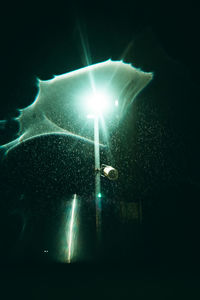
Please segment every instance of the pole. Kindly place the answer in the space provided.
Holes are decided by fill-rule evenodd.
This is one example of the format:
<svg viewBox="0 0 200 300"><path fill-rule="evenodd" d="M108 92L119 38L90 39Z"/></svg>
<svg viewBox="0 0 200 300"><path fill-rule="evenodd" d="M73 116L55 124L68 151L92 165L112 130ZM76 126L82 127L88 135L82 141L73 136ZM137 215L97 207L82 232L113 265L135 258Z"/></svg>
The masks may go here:
<svg viewBox="0 0 200 300"><path fill-rule="evenodd" d="M95 178L95 193L96 213L96 227L97 241L98 245L101 239L101 191L100 172L100 159L99 140L99 117L97 116L95 116L94 121L94 142L95 162L95 171L96 169Z"/></svg>

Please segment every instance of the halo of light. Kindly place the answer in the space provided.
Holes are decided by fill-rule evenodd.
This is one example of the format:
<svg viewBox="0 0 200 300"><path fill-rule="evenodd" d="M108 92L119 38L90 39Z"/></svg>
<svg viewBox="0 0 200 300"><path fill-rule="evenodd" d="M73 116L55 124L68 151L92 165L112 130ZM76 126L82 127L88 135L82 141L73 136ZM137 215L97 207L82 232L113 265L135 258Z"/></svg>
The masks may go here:
<svg viewBox="0 0 200 300"><path fill-rule="evenodd" d="M96 92L92 94L86 96L86 105L89 117L90 116L98 116L103 114L109 111L110 105L110 98L108 94L103 92Z"/></svg>

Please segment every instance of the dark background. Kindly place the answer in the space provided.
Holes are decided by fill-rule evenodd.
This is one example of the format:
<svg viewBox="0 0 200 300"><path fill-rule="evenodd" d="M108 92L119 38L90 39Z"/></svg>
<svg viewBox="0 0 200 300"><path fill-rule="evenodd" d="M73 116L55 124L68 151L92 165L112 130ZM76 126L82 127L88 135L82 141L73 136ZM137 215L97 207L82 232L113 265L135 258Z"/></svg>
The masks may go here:
<svg viewBox="0 0 200 300"><path fill-rule="evenodd" d="M115 60L122 58L145 71L154 71L154 80L137 98L118 131L112 137L112 152L121 175L117 185L112 187L105 185L105 193L110 204L105 207L109 213L105 220L105 244L102 249L104 264L98 265L98 258L91 264L84 263L73 266L40 265L33 267L32 263L25 263L15 266L8 264L13 249L13 240L17 239L17 226L21 227L19 219L13 220L9 214L19 206L23 207L24 202L17 203L23 193L30 203L29 208L33 209L42 218L50 218L54 213L53 199L67 193L72 193L74 187L64 175L67 162L63 163L63 148L58 154L57 140L48 140L48 145L54 145L49 152L45 147L47 140L32 142L12 155L6 163L1 163L1 225L2 247L1 254L3 275L8 297L8 290L14 287L22 297L28 290L29 297L52 297L56 294L73 296L73 287L79 286L80 290L92 296L97 293L100 298L109 293L120 298L130 297L134 295L146 298L155 293L163 300L173 296L178 299L191 294L199 293L196 272L199 266L199 200L200 196L199 175L199 124L199 34L198 7L192 2L179 3L129 2L58 2L48 3L35 1L24 3L5 3L1 5L1 100L0 119L9 120L0 129L0 143L3 144L13 139L17 130L17 124L11 119L17 116L17 109L25 107L33 101L37 93L36 78L49 79L55 74L61 74L87 65L83 48L83 40L86 47L90 63L97 63L111 58ZM113 212L113 207L118 207L120 202L131 203L142 203L142 221L138 225L131 221L123 223ZM41 245L42 235L38 238L33 235L36 245L32 253ZM26 157L32 157L34 167L24 162ZM59 172L54 174L55 166L58 161L62 161ZM91 179L81 182L82 187L88 186ZM64 178L57 186L54 177ZM86 240L94 246L91 241L93 232ZM87 199L87 192L83 188L82 193ZM43 170L39 167L44 158ZM87 166L83 156L82 166ZM87 221L90 229L93 221ZM39 147L40 155L36 155Z"/></svg>

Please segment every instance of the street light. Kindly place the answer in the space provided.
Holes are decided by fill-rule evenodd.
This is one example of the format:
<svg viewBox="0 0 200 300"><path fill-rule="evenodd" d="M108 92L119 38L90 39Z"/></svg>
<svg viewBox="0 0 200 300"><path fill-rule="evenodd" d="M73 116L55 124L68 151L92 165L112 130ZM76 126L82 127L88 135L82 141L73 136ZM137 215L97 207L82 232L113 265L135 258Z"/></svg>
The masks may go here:
<svg viewBox="0 0 200 300"><path fill-rule="evenodd" d="M96 220L97 242L101 242L101 229L102 225L101 216L102 210L101 206L101 201L102 196L101 191L101 176L106 177L110 180L116 180L118 177L118 171L112 167L102 164L101 167L100 160L99 137L99 118L103 119L103 115L111 111L111 104L117 108L118 106L118 100L112 101L112 97L108 92L102 91L96 91L91 94L86 95L87 111L88 109L89 113L87 117L94 120L94 145L95 167L95 193L96 215Z"/></svg>
<svg viewBox="0 0 200 300"><path fill-rule="evenodd" d="M89 111L88 118L93 118L94 120L94 143L95 165L95 192L96 214L96 223L97 237L99 241L101 237L101 186L100 175L101 177L100 168L100 160L99 139L99 118L102 117L104 112L109 110L110 103L109 102L109 96L107 93L103 92L95 92L91 95L87 95L87 107Z"/></svg>
<svg viewBox="0 0 200 300"><path fill-rule="evenodd" d="M73 137L75 141L81 140L87 142L91 142L93 138L93 132L85 121L86 115L84 108L87 107L87 117L94 119L94 139L95 161L95 168L97 171L95 177L95 195L97 211L97 227L100 232L101 225L101 193L100 178L101 174L99 146L99 118L102 122L101 123L104 127L104 114L109 132L117 130L120 121L131 104L140 91L151 81L153 74L144 72L135 68L130 64L119 61L108 60L104 62L99 63L61 75L55 77L49 80L38 80L38 86L39 90L36 98L34 102L21 110L17 120L19 124L19 130L17 138L4 145L0 146L4 150L6 155L14 148L31 139L46 135L61 135ZM104 176L111 180L118 176L116 171L109 168L104 168ZM108 143L107 133L105 128L104 133ZM85 97L85 91L89 94Z"/></svg>

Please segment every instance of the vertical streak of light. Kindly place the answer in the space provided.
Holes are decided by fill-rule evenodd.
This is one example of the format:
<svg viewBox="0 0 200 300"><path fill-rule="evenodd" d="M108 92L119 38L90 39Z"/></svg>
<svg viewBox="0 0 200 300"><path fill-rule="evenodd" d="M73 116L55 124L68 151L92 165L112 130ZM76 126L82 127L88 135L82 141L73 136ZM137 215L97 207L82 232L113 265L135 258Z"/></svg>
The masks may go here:
<svg viewBox="0 0 200 300"><path fill-rule="evenodd" d="M95 192L96 210L96 222L97 238L99 241L101 234L101 198L97 196L99 195L101 191L100 178L100 160L99 141L99 120L98 116L95 116L94 121L94 137L95 163L95 168L96 172L95 179Z"/></svg>
<svg viewBox="0 0 200 300"><path fill-rule="evenodd" d="M86 33L84 36L83 31L79 23L78 24L78 28L80 35L81 43L83 50L85 61L86 66L88 66L92 64L91 56L90 51L88 40L86 37ZM90 83L92 88L92 90L95 94L95 88L94 79L91 72L89 72Z"/></svg>
<svg viewBox="0 0 200 300"><path fill-rule="evenodd" d="M96 224L97 238L98 242L100 240L101 232L101 198L97 196L99 195L101 190L100 183L100 161L99 140L99 117L97 114L94 119L94 145L95 165L95 170L97 170L95 176L95 193L96 213ZM92 63L91 58L88 40L86 44L86 37L85 39L79 23L78 25L81 41L86 63L86 65L90 65ZM94 96L96 92L96 90L95 84L92 72L89 72L89 75L90 83L92 90Z"/></svg>
<svg viewBox="0 0 200 300"><path fill-rule="evenodd" d="M77 24L80 36L82 48L83 48L84 58L85 59L84 64L86 64L86 66L89 66L91 63L91 57L89 47L88 39L86 38L86 34L87 33L83 34L83 28L82 30L83 25L82 28L79 21Z"/></svg>
<svg viewBox="0 0 200 300"><path fill-rule="evenodd" d="M70 264L71 260L72 246L73 227L74 221L75 210L76 204L76 200L77 196L78 195L74 194L73 202L72 203L72 207L71 218L70 223L69 234L68 249L68 261Z"/></svg>

